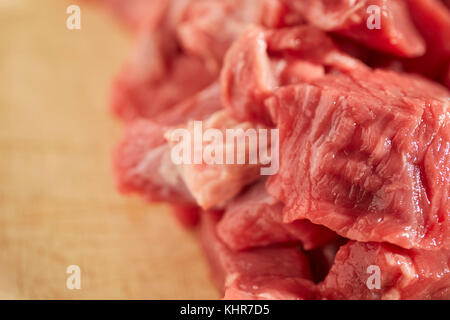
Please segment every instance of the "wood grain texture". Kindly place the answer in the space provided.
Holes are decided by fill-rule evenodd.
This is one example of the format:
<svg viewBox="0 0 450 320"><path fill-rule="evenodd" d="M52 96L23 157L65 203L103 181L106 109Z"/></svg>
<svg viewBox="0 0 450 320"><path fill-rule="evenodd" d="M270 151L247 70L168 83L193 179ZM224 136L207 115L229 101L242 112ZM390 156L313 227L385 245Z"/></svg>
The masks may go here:
<svg viewBox="0 0 450 320"><path fill-rule="evenodd" d="M136 198L124 197L116 193L110 167L110 153L121 132L121 127L109 114L106 104L110 82L119 69L130 48L131 38L111 17L99 10L82 4L82 30L68 31L65 26L67 5L78 1L44 0L0 0L0 298L23 299L183 299L216 299L219 295L210 282L207 268L194 235L180 228L164 206L151 206ZM66 285L66 267L73 264L80 265L82 273L82 290L67 290Z"/></svg>

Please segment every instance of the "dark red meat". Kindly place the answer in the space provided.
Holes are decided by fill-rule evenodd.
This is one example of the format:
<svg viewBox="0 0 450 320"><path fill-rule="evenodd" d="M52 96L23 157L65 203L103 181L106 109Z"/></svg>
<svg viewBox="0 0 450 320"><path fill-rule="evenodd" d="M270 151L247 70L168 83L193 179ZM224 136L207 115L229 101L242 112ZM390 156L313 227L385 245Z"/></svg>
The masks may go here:
<svg viewBox="0 0 450 320"><path fill-rule="evenodd" d="M415 23L426 41L426 51L425 55L416 59L406 60L403 62L407 71L419 73L442 82L445 76L445 68L450 62L450 10L443 5L440 0L408 0L410 7L412 16Z"/></svg>
<svg viewBox="0 0 450 320"><path fill-rule="evenodd" d="M158 16L164 11L169 1L170 0L160 0L156 1L150 0L125 0L127 1L119 0L84 0L87 2L99 3L105 7L123 23L134 30L138 29L144 21L153 21L158 20Z"/></svg>
<svg viewBox="0 0 450 320"><path fill-rule="evenodd" d="M317 283L323 281L329 272L334 262L335 257L337 252L341 246L348 242L348 239L340 237L337 237L335 240L329 243L324 246L310 250L305 252L310 262L312 273L313 280Z"/></svg>

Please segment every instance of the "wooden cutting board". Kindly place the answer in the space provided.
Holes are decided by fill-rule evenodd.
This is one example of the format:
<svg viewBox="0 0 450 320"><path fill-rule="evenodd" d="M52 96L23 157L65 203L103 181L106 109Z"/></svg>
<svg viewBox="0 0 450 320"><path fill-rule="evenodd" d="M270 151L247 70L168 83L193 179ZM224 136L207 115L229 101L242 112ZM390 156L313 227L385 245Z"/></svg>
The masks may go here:
<svg viewBox="0 0 450 320"><path fill-rule="evenodd" d="M25 299L214 299L220 297L209 280L208 270L194 235L178 226L165 206L148 205L138 198L120 196L115 190L110 167L110 152L120 137L121 127L112 117L107 108L107 97L110 84L130 49L131 36L119 27L111 17L99 9L72 1L50 0L0 0L0 298ZM81 8L81 30L67 30L66 25L66 7L71 4L79 4ZM81 271L81 290L69 290L66 285L68 265L78 265Z"/></svg>

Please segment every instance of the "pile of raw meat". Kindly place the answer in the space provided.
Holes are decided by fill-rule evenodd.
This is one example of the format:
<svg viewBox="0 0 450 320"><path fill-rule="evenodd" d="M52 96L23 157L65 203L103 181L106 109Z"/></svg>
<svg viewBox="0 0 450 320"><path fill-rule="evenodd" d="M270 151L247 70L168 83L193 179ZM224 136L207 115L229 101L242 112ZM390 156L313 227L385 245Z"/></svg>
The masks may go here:
<svg viewBox="0 0 450 320"><path fill-rule="evenodd" d="M126 132L114 155L114 166L120 191L140 194L151 202L168 202L180 222L198 232L215 281L226 299L450 299L450 231L449 227L450 157L450 1L433 0L96 0L108 8L128 26L136 38L135 47L113 87L111 102L113 111L123 122ZM193 120L202 121L204 127L224 131L230 128L279 128L279 170L275 175L261 176L260 164L174 164L171 160L172 145L166 137L173 128L193 129Z"/></svg>

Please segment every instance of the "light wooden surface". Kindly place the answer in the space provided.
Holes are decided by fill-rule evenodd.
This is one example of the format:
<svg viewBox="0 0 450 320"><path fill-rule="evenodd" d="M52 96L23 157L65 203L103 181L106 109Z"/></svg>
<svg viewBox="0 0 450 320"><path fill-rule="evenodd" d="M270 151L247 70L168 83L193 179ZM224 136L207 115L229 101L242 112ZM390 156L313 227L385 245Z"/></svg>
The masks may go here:
<svg viewBox="0 0 450 320"><path fill-rule="evenodd" d="M110 152L120 135L121 127L111 116L105 106L110 82L130 49L131 37L105 12L82 4L82 29L73 31L65 29L66 7L75 1L51 0L0 0L0 298L24 299L142 299L214 299L219 297L209 280L207 269L197 242L193 235L179 227L164 206L149 206L138 198L125 198L115 192L110 166ZM81 290L67 290L66 285L66 267L73 264L81 267Z"/></svg>

